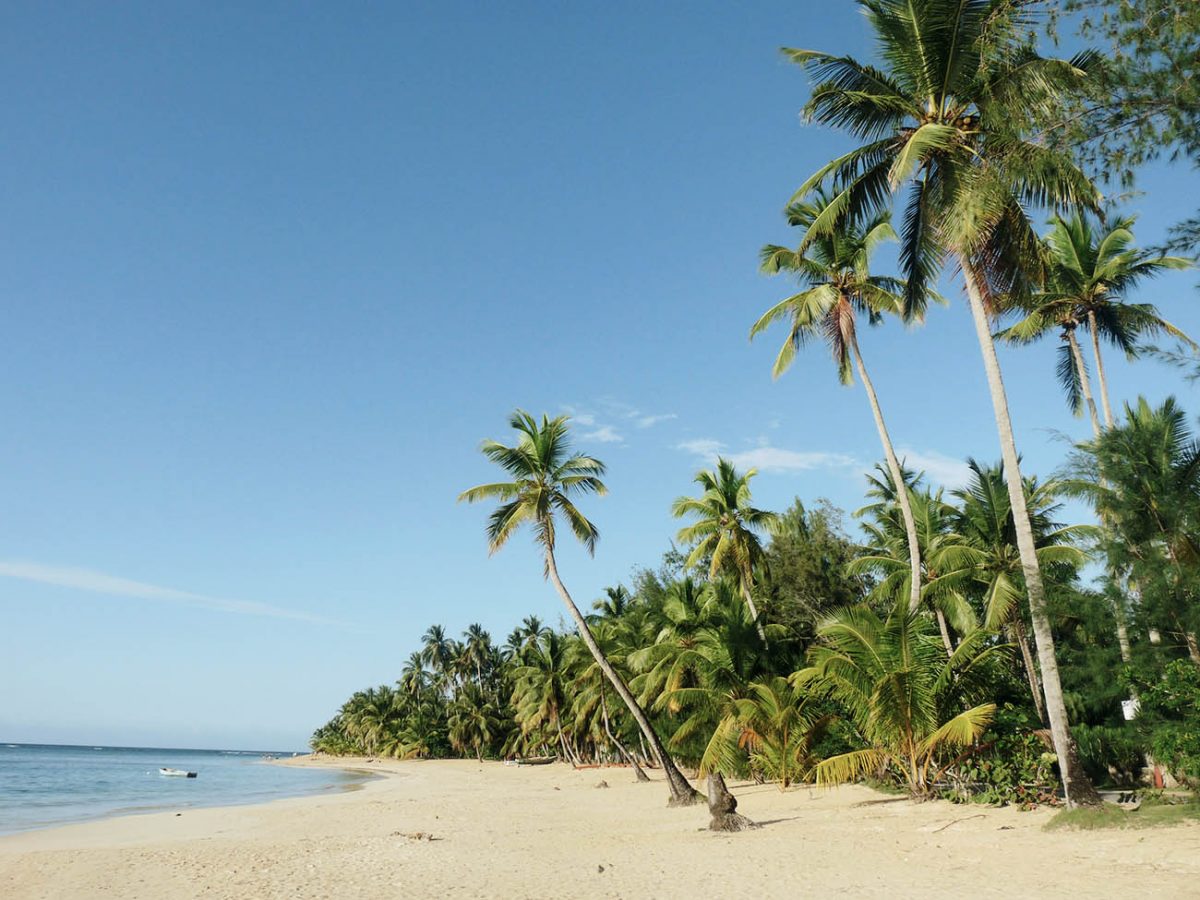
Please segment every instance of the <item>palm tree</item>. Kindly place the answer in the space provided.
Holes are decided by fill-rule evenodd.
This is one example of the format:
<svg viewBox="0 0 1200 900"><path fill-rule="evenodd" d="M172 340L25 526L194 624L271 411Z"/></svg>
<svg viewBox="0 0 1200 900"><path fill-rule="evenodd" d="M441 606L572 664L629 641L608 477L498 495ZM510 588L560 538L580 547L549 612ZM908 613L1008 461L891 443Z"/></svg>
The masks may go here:
<svg viewBox="0 0 1200 900"><path fill-rule="evenodd" d="M476 683L481 689L483 686L483 668L490 663L492 648L490 635L480 624L476 623L469 626L464 635L464 662L475 670Z"/></svg>
<svg viewBox="0 0 1200 900"><path fill-rule="evenodd" d="M1042 699L1043 692L1029 644L1020 603L1024 587L1011 506L1006 491L1002 464L987 467L969 458L971 477L968 487L952 492L962 505L954 516L954 527L959 539L943 546L933 560L940 573L934 584L962 590L970 582L982 591L983 627L992 631L1007 630L1020 651L1038 717L1045 723L1046 712ZM1032 518L1037 556L1041 567L1064 566L1075 569L1083 565L1087 556L1072 542L1095 532L1089 526L1063 526L1052 520L1061 507L1056 498L1062 487L1058 482L1039 483L1036 479L1027 479L1025 489Z"/></svg>
<svg viewBox="0 0 1200 900"><path fill-rule="evenodd" d="M823 338L831 350L842 385L853 384L852 366L857 370L869 402L889 470L895 483L902 483L901 469L874 387L864 363L857 339L857 319L862 314L872 326L880 322L884 312L900 313L903 308L903 283L892 278L870 275L869 262L874 249L884 241L897 239L888 214L885 210L860 223L844 219L836 230L813 238L804 252L768 244L761 252L763 271L773 274L784 271L794 274L806 289L783 300L763 314L750 330L751 340L778 319L788 319L791 328L772 369L776 379L791 366L798 348L815 336ZM910 604L914 611L920 604L920 553L914 517L906 492L897 494L906 532L911 575ZM794 201L787 209L788 223L808 230L829 205L829 197L819 190L814 201Z"/></svg>
<svg viewBox="0 0 1200 900"><path fill-rule="evenodd" d="M435 624L429 627L422 637L422 647L420 651L424 660L442 681L444 686L452 668L455 656L453 639L448 637L443 626Z"/></svg>
<svg viewBox="0 0 1200 900"><path fill-rule="evenodd" d="M819 741L831 717L813 711L810 693L804 685L780 676L746 684L742 697L731 693L722 698L722 716L705 751L700 767L700 773L735 771L743 753L748 752L751 769L778 783L781 790L806 777L815 764L814 745Z"/></svg>
<svg viewBox="0 0 1200 900"><path fill-rule="evenodd" d="M601 461L571 451L566 415L538 420L525 411L516 410L508 422L519 435L516 445L510 446L490 440L481 445L484 456L504 469L512 481L484 484L462 492L459 501L499 500L502 504L491 514L487 531L491 554L499 550L522 524L530 524L544 556L544 574L553 583L587 647L633 716L668 779L672 805L691 805L701 798L678 770L627 685L607 661L593 637L587 624L559 576L555 559L556 517L561 515L588 552L592 554L600 532L575 506L571 495L607 493L601 478L606 470Z"/></svg>
<svg viewBox="0 0 1200 900"><path fill-rule="evenodd" d="M753 468L740 475L730 461L718 457L715 471L701 470L693 480L704 489L698 497L679 497L672 506L672 514L677 518L692 516L697 520L679 531L678 540L693 545L685 563L685 567L694 567L709 558L709 577L714 580L722 570L728 570L737 578L741 593L763 642L767 640L752 595L754 569L765 564L764 551L758 534L772 526L776 518L774 514L751 506L750 481L758 471Z"/></svg>
<svg viewBox="0 0 1200 900"><path fill-rule="evenodd" d="M460 752L471 751L481 763L485 752L493 745L503 729L503 723L497 703L477 686L469 685L451 706L448 720L450 745Z"/></svg>
<svg viewBox="0 0 1200 900"><path fill-rule="evenodd" d="M412 698L419 698L429 684L429 674L425 667L425 660L421 652L413 652L402 667L401 676L397 683L405 695Z"/></svg>
<svg viewBox="0 0 1200 900"><path fill-rule="evenodd" d="M1200 623L1195 597L1200 589L1200 480L1200 444L1188 427L1185 414L1172 397L1156 408L1140 397L1137 403L1125 406L1125 421L1080 448L1082 452L1073 459L1074 477L1069 487L1091 499L1100 518L1110 525L1106 532L1109 555L1139 583L1144 614L1155 620L1172 623L1181 635L1191 660L1200 666L1200 644L1196 636Z"/></svg>
<svg viewBox="0 0 1200 900"><path fill-rule="evenodd" d="M1046 289L1026 301L1027 315L999 335L1014 343L1030 343L1058 329L1063 343L1057 371L1072 410L1077 416L1086 404L1095 436L1099 438L1101 426L1084 358L1075 332L1081 328L1090 332L1106 427L1111 429L1113 420L1101 350L1101 337L1133 357L1142 338L1166 333L1195 348L1195 343L1172 324L1161 317L1153 305L1127 303L1125 297L1137 284L1166 270L1188 268L1192 263L1181 257L1159 256L1133 248L1132 218L1122 218L1097 233L1082 212L1068 219L1054 216L1044 243L1046 256Z"/></svg>
<svg viewBox="0 0 1200 900"><path fill-rule="evenodd" d="M1049 720L1069 805L1101 802L1079 763L1064 703L1043 585L1027 509L1009 410L989 318L999 297L1022 294L1037 277L1041 254L1024 206L1097 205L1096 188L1066 154L1027 138L1033 116L1057 109L1066 93L1079 88L1095 58L1090 52L1067 61L1040 57L1025 38L1029 15L1027 0L984 0L968 3L945 0L857 0L874 31L882 68L847 57L809 50L785 50L792 60L810 69L819 81L805 110L809 120L847 130L861 144L818 169L797 191L798 197L831 180L835 193L808 231L800 250L822 235L834 233L842 220L860 221L891 204L893 194L907 185L908 195L902 221L900 261L905 279L906 314L919 315L930 285L949 255L961 269L995 415L1043 677Z"/></svg>
<svg viewBox="0 0 1200 900"><path fill-rule="evenodd" d="M839 784L888 767L896 769L915 798L928 798L942 772L962 758L945 752L969 749L991 722L996 705L978 702L987 690L992 659L1003 650L990 642L988 633L980 630L965 637L948 660L927 620L911 614L905 605L896 605L885 620L866 606L848 607L829 619L819 630L820 642L810 650L810 665L792 676L797 686L840 701L869 747L826 758L814 767L817 784Z"/></svg>
<svg viewBox="0 0 1200 900"><path fill-rule="evenodd" d="M566 660L566 644L561 635L549 630L528 648L523 665L514 670L513 706L523 734L545 725L552 728L558 740L564 761L574 763L578 761L563 731L563 716L570 706L568 684L571 679Z"/></svg>
<svg viewBox="0 0 1200 900"><path fill-rule="evenodd" d="M904 480L916 524L921 565L920 586L923 605L933 610L947 655L953 655L954 647L950 627L961 635L974 630L978 625L973 611L960 591L943 578L934 560L940 560L945 549L962 541L954 529L954 507L944 501L941 487L935 493L920 485L920 476L904 471ZM898 515L897 492L889 475L885 472L881 478L869 477L872 487L867 493L877 501L855 512L856 517L865 519L862 526L870 538L866 552L851 562L847 568L849 574L871 573L879 577L871 595L891 604L900 596L910 596L911 571L908 564L906 530Z"/></svg>
<svg viewBox="0 0 1200 900"><path fill-rule="evenodd" d="M622 585L604 588L605 596L593 602L592 607L599 614L598 618L616 619L624 615L633 600L628 590Z"/></svg>

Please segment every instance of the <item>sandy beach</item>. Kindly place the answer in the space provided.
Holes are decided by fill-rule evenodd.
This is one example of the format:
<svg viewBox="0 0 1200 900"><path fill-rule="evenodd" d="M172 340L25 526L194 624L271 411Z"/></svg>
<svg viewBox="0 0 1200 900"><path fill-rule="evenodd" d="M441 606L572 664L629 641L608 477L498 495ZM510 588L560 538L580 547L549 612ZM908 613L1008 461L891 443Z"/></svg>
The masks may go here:
<svg viewBox="0 0 1200 900"><path fill-rule="evenodd" d="M463 761L356 763L383 775L358 790L251 806L161 812L0 837L0 896L8 898L230 898L565 897L822 896L1195 897L1200 895L1200 825L1141 831L1044 832L1051 810L1017 811L934 802L917 805L856 786L825 792L802 787L783 794L772 785L733 784L742 811L765 826L756 831L727 836L706 831L707 809L669 810L663 784L637 785L628 769L574 770L562 765L520 768ZM347 765L325 760L301 760L304 765Z"/></svg>

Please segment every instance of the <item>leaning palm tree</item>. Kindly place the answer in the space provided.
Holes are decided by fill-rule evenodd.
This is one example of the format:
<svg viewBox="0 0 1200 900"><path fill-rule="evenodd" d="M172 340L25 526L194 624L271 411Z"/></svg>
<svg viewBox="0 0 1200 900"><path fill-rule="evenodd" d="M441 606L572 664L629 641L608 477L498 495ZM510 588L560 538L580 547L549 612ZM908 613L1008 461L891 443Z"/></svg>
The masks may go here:
<svg viewBox="0 0 1200 900"><path fill-rule="evenodd" d="M765 565L765 555L759 533L769 529L776 520L775 514L752 507L749 482L758 472L753 468L739 475L732 462L719 457L715 471L699 471L693 480L704 489L698 497L679 497L672 506L672 514L677 518L691 516L697 520L679 531L678 540L693 546L685 562L686 567L694 567L709 559L709 578L714 579L723 571L730 571L737 579L741 593L763 642L767 640L752 594L755 568Z"/></svg>
<svg viewBox="0 0 1200 900"><path fill-rule="evenodd" d="M1090 333L1106 428L1112 428L1113 418L1101 350L1101 337L1133 357L1140 338L1170 335L1196 350L1196 344L1175 326L1161 317L1153 305L1126 302L1127 293L1140 282L1168 270L1189 268L1190 261L1181 257L1159 256L1133 247L1132 217L1118 220L1097 233L1081 212L1069 218L1053 217L1045 240L1046 268L1046 289L1026 300L1026 316L999 336L1014 343L1030 343L1058 329L1062 341L1058 373L1072 411L1078 416L1086 405L1095 437L1100 437L1101 426L1086 364L1075 332L1082 328Z"/></svg>
<svg viewBox="0 0 1200 900"><path fill-rule="evenodd" d="M1026 39L1030 4L1025 0L858 0L875 34L881 66L868 65L849 57L808 50L785 50L792 60L810 69L819 81L805 110L809 120L843 129L861 144L814 172L796 193L802 197L821 184L832 181L834 194L801 243L801 253L818 237L835 233L842 220L862 221L891 204L894 193L908 189L901 227L900 263L905 280L906 314L920 314L929 286L949 256L962 272L992 401L1013 510L1024 577L1028 590L1052 733L1069 804L1101 802L1078 760L1063 698L1043 584L1025 502L1017 450L990 321L999 297L1021 295L1039 275L1040 253L1025 206L1097 205L1096 188L1067 155L1028 138L1034 116L1056 110L1065 94L1079 88L1095 58L1090 52L1067 61L1040 57Z"/></svg>
<svg viewBox="0 0 1200 900"><path fill-rule="evenodd" d="M772 375L777 378L791 366L798 349L815 336L823 339L830 348L842 385L852 385L854 369L863 383L893 482L902 483L901 468L874 387L865 365L858 342L857 321L863 315L871 326L880 323L885 312L900 313L903 307L903 281L870 274L870 256L882 242L897 239L887 211L875 213L862 223L844 219L832 233L815 235L804 252L773 245L762 248L762 269L772 275L782 271L795 275L805 289L782 300L761 316L750 331L751 340L774 322L785 318L789 323L789 332L775 362ZM914 611L920 604L920 549L914 517L906 491L897 494L905 528L910 569L910 606ZM813 200L792 202L786 212L789 224L809 229L829 205L828 195L818 190Z"/></svg>
<svg viewBox="0 0 1200 900"><path fill-rule="evenodd" d="M509 423L519 436L512 447L489 439L481 447L484 456L502 468L513 481L482 484L461 493L459 501L499 500L502 504L491 514L487 530L490 553L500 550L522 525L530 524L544 557L544 575L553 583L585 644L637 723L666 776L671 794L671 805L690 805L703 799L680 773L625 682L609 663L591 633L587 623L560 578L555 560L556 518L561 516L589 553L593 553L600 532L576 507L571 496L585 494L603 495L607 490L601 479L605 471L603 463L593 457L571 452L567 416L537 418L520 409L511 414Z"/></svg>

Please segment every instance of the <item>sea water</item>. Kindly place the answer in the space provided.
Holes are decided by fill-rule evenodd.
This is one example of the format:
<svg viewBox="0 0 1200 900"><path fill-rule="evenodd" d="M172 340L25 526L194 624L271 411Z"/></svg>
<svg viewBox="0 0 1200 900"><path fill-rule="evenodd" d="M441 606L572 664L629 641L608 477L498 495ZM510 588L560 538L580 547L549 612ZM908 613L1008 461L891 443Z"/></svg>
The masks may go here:
<svg viewBox="0 0 1200 900"><path fill-rule="evenodd" d="M0 743L0 834L117 815L188 808L256 803L278 798L344 790L367 777L333 769L279 766L262 757L272 755L282 758L293 754L257 751L169 749ZM160 766L197 772L195 779L159 775Z"/></svg>

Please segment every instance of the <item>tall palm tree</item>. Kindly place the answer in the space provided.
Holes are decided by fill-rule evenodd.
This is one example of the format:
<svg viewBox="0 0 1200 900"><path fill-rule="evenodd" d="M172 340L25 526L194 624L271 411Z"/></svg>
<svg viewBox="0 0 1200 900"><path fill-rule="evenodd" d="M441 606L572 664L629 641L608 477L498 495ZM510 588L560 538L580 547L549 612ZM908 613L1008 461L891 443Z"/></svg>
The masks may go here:
<svg viewBox="0 0 1200 900"><path fill-rule="evenodd" d="M600 618L615 619L621 617L627 610L633 600L628 590L622 585L604 588L604 597L593 602L592 607L598 613Z"/></svg>
<svg viewBox="0 0 1200 900"><path fill-rule="evenodd" d="M420 651L424 660L430 666L445 688L455 657L454 640L448 637L443 626L435 624L429 627L421 639L422 646Z"/></svg>
<svg viewBox="0 0 1200 900"><path fill-rule="evenodd" d="M1046 716L1043 693L1026 632L1021 602L1024 587L1011 506L1006 491L1002 464L988 467L970 458L971 479L965 488L952 492L962 505L954 516L954 528L959 540L945 544L932 560L940 574L933 584L954 589L966 589L967 584L975 584L982 594L983 626L992 631L1004 629L1020 650L1035 709L1044 723ZM1087 559L1074 542L1095 532L1089 526L1064 526L1052 520L1061 507L1057 499L1061 484L1026 479L1026 490L1039 562L1043 568L1058 565L1078 569Z"/></svg>
<svg viewBox="0 0 1200 900"><path fill-rule="evenodd" d="M1101 350L1101 337L1133 356L1141 338L1165 334L1176 338L1195 349L1195 343L1171 323L1162 318L1153 305L1127 303L1128 292L1140 282L1168 270L1189 268L1190 261L1180 257L1160 256L1134 248L1133 218L1119 219L1098 232L1081 212L1067 218L1054 216L1044 243L1046 259L1046 288L1025 301L1026 316L999 335L1014 343L1029 343L1058 329L1063 343L1057 371L1072 410L1077 416L1086 404L1095 436L1099 438L1101 426L1086 364L1075 332L1082 327L1091 337L1106 427L1111 429L1113 420Z"/></svg>
<svg viewBox="0 0 1200 900"><path fill-rule="evenodd" d="M697 520L679 531L678 538L682 543L693 545L684 566L694 567L709 558L709 578L714 579L723 571L728 571L736 577L744 600L763 642L767 640L752 594L755 568L765 564L765 555L759 534L772 526L776 518L773 513L752 507L749 482L758 472L753 468L740 475L730 460L718 458L715 471L699 471L693 480L704 489L698 497L679 497L672 506L672 514L678 518L690 516Z"/></svg>
<svg viewBox="0 0 1200 900"><path fill-rule="evenodd" d="M1069 487L1090 498L1101 518L1110 525L1106 532L1109 552L1141 587L1142 612L1177 629L1192 661L1200 666L1200 613L1194 599L1200 591L1200 443L1188 428L1186 415L1172 397L1156 408L1140 397L1137 403L1125 405L1125 421L1085 445L1073 459L1074 476Z"/></svg>
<svg viewBox="0 0 1200 900"><path fill-rule="evenodd" d="M858 0L875 34L881 66L868 65L849 57L808 50L787 50L788 57L812 71L819 81L805 110L809 120L845 130L861 144L818 169L796 192L800 196L831 180L835 193L800 245L801 252L819 236L833 233L844 218L860 221L891 204L894 192L908 189L901 229L900 263L906 282L906 313L919 315L930 285L949 255L961 270L992 401L1013 510L1024 577L1028 590L1052 733L1069 805L1101 802L1078 759L1063 698L1042 579L1024 497L1017 450L990 320L998 297L1021 294L1037 278L1041 255L1025 206L1097 205L1096 189L1068 155L1029 139L1033 116L1055 110L1066 93L1078 89L1096 57L1086 52L1068 61L1040 57L1025 38L1030 16L1028 0Z"/></svg>
<svg viewBox="0 0 1200 900"><path fill-rule="evenodd" d="M790 331L777 357L772 374L777 378L790 367L798 349L813 337L823 338L831 350L842 385L853 384L852 368L856 369L865 389L893 482L902 483L901 468L873 385L862 357L857 336L857 318L864 315L871 326L880 323L885 312L900 314L904 306L902 281L870 274L870 256L883 241L897 240L888 211L881 211L860 222L843 219L834 231L814 236L804 252L770 244L762 249L762 269L772 275L782 271L795 275L805 289L781 301L763 314L750 330L751 340L777 320L787 319ZM914 611L920 604L920 552L915 520L906 492L897 493L905 527L910 567L910 606ZM794 201L787 209L788 223L808 230L829 205L829 196L818 190L813 200Z"/></svg>
<svg viewBox="0 0 1200 900"><path fill-rule="evenodd" d="M483 668L490 663L492 648L490 635L478 622L470 625L464 635L464 661L475 670L476 683L479 687L483 688Z"/></svg>
<svg viewBox="0 0 1200 900"><path fill-rule="evenodd" d="M603 495L607 489L601 480L606 468L597 458L571 452L567 416L537 419L521 409L511 415L509 423L519 436L512 447L493 440L483 442L482 454L505 470L512 481L483 484L461 493L459 501L499 500L501 504L491 515L488 526L489 551L495 554L524 523L531 526L544 558L544 575L553 583L585 644L637 723L668 779L672 805L690 805L703 799L679 772L627 685L608 662L591 633L587 623L560 578L555 559L556 517L561 516L590 554L599 536L597 527L582 514L571 499L573 495Z"/></svg>

